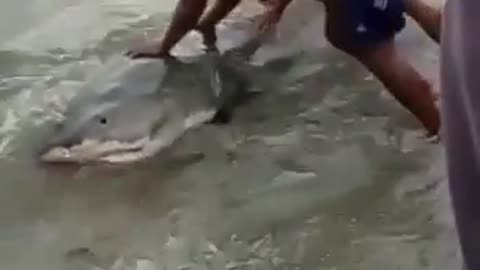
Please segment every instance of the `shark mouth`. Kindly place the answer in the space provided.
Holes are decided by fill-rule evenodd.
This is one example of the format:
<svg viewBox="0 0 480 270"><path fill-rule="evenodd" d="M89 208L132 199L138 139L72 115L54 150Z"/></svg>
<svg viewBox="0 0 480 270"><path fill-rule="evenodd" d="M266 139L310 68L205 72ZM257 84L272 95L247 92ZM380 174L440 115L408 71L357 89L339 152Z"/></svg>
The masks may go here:
<svg viewBox="0 0 480 270"><path fill-rule="evenodd" d="M100 163L121 164L132 163L146 159L151 157L158 152L171 145L188 129L192 129L198 127L203 123L211 119L215 115L215 110L207 110L199 112L188 117L179 127L175 125L165 126L162 132L154 132L149 136L143 137L134 141L128 141L85 139L79 143L71 146L55 145L49 148L40 155L40 161L48 163Z"/></svg>
<svg viewBox="0 0 480 270"><path fill-rule="evenodd" d="M152 140L147 137L132 142L108 141L101 141L88 139L84 140L79 144L74 145L70 147L60 146L55 146L49 149L45 153L41 155L40 160L44 162L51 163L95 163L95 162L116 164L121 163L131 163L150 157Z"/></svg>

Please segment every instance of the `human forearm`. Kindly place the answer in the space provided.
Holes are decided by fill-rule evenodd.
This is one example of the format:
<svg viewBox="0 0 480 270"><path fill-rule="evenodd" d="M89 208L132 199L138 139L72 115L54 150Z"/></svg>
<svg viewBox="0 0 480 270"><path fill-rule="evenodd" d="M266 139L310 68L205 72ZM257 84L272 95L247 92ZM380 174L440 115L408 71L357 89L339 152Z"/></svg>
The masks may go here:
<svg viewBox="0 0 480 270"><path fill-rule="evenodd" d="M275 6L274 4L274 8L278 10L276 11L279 12L281 14L292 1L293 0L277 0L278 2Z"/></svg>
<svg viewBox="0 0 480 270"><path fill-rule="evenodd" d="M213 7L210 9L202 19L199 24L199 28L207 27L216 25L219 22L224 18L239 4L240 0L217 0Z"/></svg>
<svg viewBox="0 0 480 270"><path fill-rule="evenodd" d="M160 52L164 53L168 53L190 30L194 29L206 6L207 0L180 0L175 11L171 22L164 36L160 46Z"/></svg>

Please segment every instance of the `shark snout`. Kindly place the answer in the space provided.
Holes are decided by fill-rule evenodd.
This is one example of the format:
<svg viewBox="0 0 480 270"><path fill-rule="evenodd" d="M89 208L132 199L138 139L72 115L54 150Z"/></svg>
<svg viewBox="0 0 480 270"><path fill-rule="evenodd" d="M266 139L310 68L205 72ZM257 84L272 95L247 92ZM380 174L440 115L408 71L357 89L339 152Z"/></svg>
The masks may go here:
<svg viewBox="0 0 480 270"><path fill-rule="evenodd" d="M41 160L45 159L45 157L55 149L62 151L59 149L65 149L65 151L68 149L72 148L72 147L81 143L79 139L74 137L55 137L57 138L52 138L42 145L37 149L37 155Z"/></svg>

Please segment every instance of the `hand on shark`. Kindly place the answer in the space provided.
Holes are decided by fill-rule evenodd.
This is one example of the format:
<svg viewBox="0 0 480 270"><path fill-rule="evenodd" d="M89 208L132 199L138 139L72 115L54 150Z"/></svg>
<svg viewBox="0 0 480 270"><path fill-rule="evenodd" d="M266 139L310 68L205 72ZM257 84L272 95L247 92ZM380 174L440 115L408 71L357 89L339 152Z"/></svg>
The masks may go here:
<svg viewBox="0 0 480 270"><path fill-rule="evenodd" d="M215 28L214 26L208 26L196 25L198 26L194 29L197 31L201 34L203 39L203 43L206 48L206 50L218 50L216 46L217 37L216 33Z"/></svg>
<svg viewBox="0 0 480 270"><path fill-rule="evenodd" d="M125 55L134 59L137 58L172 58L171 54L167 51L162 48L162 40L157 40L145 41L139 42L134 42L133 46L125 53Z"/></svg>
<svg viewBox="0 0 480 270"><path fill-rule="evenodd" d="M276 26L282 17L283 13L291 0L260 0L266 8L266 10L263 15L258 24L257 28L260 33L263 33L270 30Z"/></svg>
<svg viewBox="0 0 480 270"><path fill-rule="evenodd" d="M268 7L268 9L260 20L258 24L257 29L259 33L263 33L270 30L275 27L280 20L282 16L283 10L281 10L275 6L274 7L273 5Z"/></svg>
<svg viewBox="0 0 480 270"><path fill-rule="evenodd" d="M154 39L149 41L147 40L140 41L136 41L131 47L125 54L125 55L134 59L139 58L159 58L170 59L174 58L170 53L170 51L166 50L162 40ZM198 26L194 29L202 35L203 39L203 43L205 47L205 51L218 51L218 48L216 46L217 37L214 27L206 27Z"/></svg>

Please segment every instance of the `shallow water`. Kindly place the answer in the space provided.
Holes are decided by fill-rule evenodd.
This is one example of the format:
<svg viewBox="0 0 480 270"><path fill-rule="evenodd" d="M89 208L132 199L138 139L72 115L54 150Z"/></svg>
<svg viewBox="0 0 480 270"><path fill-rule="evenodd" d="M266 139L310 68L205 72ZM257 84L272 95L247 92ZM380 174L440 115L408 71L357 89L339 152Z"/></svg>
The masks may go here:
<svg viewBox="0 0 480 270"><path fill-rule="evenodd" d="M458 264L457 248L449 206L441 147L427 143L417 137L419 125L382 90L381 85L354 61L326 45L319 26L323 15L321 6L302 17L300 24L287 19L281 26L283 37L291 50L307 49L308 53L297 57L298 77L309 74L297 83L262 97L240 109L233 123L224 127L206 126L187 134L176 147L179 151L133 167L69 168L61 167L47 168L35 162L33 154L49 129L48 121L56 118L55 110L74 94L79 85L100 69L105 59L125 49L134 36L165 24L174 5L173 1L143 0L64 1L60 0L25 0L0 4L0 167L2 171L0 194L0 269L76 269L68 259L74 257L83 262L92 261L86 256L73 256L72 250L88 247L95 257L92 263L104 269L128 269L128 263L144 262L144 269L454 269ZM434 81L438 65L437 46L431 42L411 23L399 41L402 49L420 70ZM278 49L268 46L258 53L258 61L278 53ZM192 153L198 152L205 153L204 159Z"/></svg>

